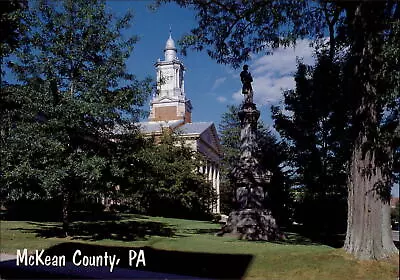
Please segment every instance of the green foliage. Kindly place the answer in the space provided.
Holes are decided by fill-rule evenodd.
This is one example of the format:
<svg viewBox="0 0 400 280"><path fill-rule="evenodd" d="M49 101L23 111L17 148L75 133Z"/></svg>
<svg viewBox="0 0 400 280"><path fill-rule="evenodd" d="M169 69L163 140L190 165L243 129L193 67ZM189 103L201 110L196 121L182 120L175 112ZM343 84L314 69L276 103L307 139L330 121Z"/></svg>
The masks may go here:
<svg viewBox="0 0 400 280"><path fill-rule="evenodd" d="M215 203L216 195L210 183L205 180L205 176L199 173L200 167L204 166L204 161L201 155L196 151L192 151L190 147L186 146L183 140L169 131L165 131L161 137L149 139L137 156L139 161L135 169L135 174L131 179L132 189L127 189L125 197L131 203L133 208L141 212L156 215L176 217L189 217L204 218L209 216L212 203Z"/></svg>
<svg viewBox="0 0 400 280"><path fill-rule="evenodd" d="M284 92L284 107L273 106L272 110L276 128L289 148L291 156L290 165L295 171L293 179L297 187L297 192L301 195L297 199L298 204L296 214L296 220L309 226L332 230L344 230L346 217L347 177L347 168L350 157L351 140L349 135L351 106L341 87L343 83L342 79L341 64L332 62L329 56L323 53L318 58L317 64L313 67L308 67L300 62L295 77L296 89Z"/></svg>
<svg viewBox="0 0 400 280"><path fill-rule="evenodd" d="M232 105L227 107L227 112L223 113L219 127L220 136L223 155L220 167L220 189L221 209L221 213L225 213L228 214L235 206L236 189L229 179L230 172L232 171L233 167L238 160L240 155L240 120L238 116L239 107Z"/></svg>
<svg viewBox="0 0 400 280"><path fill-rule="evenodd" d="M0 54L1 64L3 63L2 59L6 56L16 48L17 48L22 35L26 30L27 26L22 24L21 20L22 12L26 9L28 4L26 0L8 0L6 1L2 1L1 5L0 16L0 32L1 36L0 47Z"/></svg>
<svg viewBox="0 0 400 280"><path fill-rule="evenodd" d="M227 112L223 113L219 127L220 134L221 138L221 143L223 150L224 157L223 158L223 163L230 165L238 160L239 156L240 144L240 120L238 114L239 110L238 106L231 105L227 107Z"/></svg>
<svg viewBox="0 0 400 280"><path fill-rule="evenodd" d="M18 79L18 85L7 86L2 93L2 142L0 153L2 161L1 173L2 196L11 201L21 198L53 198L63 194L67 199L64 203L68 203L68 197L81 192L98 192L105 193L113 191L116 183L128 171L125 165L130 160L129 155L136 149L135 144L139 141L138 130L132 123L138 121L144 103L150 90L149 80L137 81L134 76L126 72L125 63L136 41L135 37L125 39L121 33L129 27L130 13L120 19L115 19L106 11L104 1L74 1L66 0L57 2L43 1L34 2L24 14L22 22L31 28L21 39L20 46L9 60L9 65Z"/></svg>
<svg viewBox="0 0 400 280"><path fill-rule="evenodd" d="M269 129L265 127L263 123L259 123L257 139L259 143L259 151L258 159L261 166L266 170L272 172L271 182L264 187L267 193L265 204L272 212L274 217L280 226L285 226L290 224L293 219L293 214L294 210L292 189L293 183L290 177L291 171L288 164L288 157L289 155L286 143L279 141L273 132Z"/></svg>

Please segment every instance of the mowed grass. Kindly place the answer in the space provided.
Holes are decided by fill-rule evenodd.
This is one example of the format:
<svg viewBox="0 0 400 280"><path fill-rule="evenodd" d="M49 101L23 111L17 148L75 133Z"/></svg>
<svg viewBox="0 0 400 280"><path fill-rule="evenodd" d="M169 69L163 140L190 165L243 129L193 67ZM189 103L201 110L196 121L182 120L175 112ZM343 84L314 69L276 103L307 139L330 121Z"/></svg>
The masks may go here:
<svg viewBox="0 0 400 280"><path fill-rule="evenodd" d="M147 246L155 249L185 252L198 252L216 254L251 255L252 259L245 273L245 279L352 279L395 279L399 276L398 263L398 256L382 261L357 261L342 250L323 245L310 243L306 245L301 245L285 243L253 242L238 240L232 237L219 237L214 234L221 227L216 224L201 221L132 215L122 215L119 220L88 222L73 222L73 237L66 238L58 237L61 224L54 222L1 221L1 253L16 254L16 250L26 248L32 252L37 249L45 249L55 245L67 242L74 242L106 246L141 247ZM229 270L229 266L221 260L221 270Z"/></svg>

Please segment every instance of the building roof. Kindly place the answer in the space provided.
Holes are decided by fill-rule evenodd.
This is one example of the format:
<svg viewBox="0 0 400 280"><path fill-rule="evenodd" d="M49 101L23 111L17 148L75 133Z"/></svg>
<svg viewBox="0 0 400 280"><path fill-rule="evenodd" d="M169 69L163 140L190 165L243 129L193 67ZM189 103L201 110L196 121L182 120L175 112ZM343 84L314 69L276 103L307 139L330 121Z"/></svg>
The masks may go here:
<svg viewBox="0 0 400 280"><path fill-rule="evenodd" d="M184 135L199 135L209 128L213 123L211 122L196 122L192 123L187 123L177 129L177 133L180 133Z"/></svg>
<svg viewBox="0 0 400 280"><path fill-rule="evenodd" d="M201 153L207 155L207 157L219 162L219 158L222 152L221 149L221 145L213 122L202 122L186 123L185 125L183 120L175 120L171 121L155 121L143 122L137 123L142 133L149 135L159 135L162 133L163 129L168 128L175 132L179 137L196 139L196 149Z"/></svg>
<svg viewBox="0 0 400 280"><path fill-rule="evenodd" d="M155 133L162 132L162 128L171 128L176 132L181 135L200 135L210 127L214 124L211 122L201 122L187 123L180 126L183 122L183 120L172 120L170 121L158 121L140 122L139 124L140 128L143 133ZM178 128L175 130L176 126Z"/></svg>
<svg viewBox="0 0 400 280"><path fill-rule="evenodd" d="M162 132L162 129L165 128L169 128L173 129L179 125L183 123L183 120L172 120L170 121L154 121L142 122L138 123L140 128L143 133L153 133Z"/></svg>

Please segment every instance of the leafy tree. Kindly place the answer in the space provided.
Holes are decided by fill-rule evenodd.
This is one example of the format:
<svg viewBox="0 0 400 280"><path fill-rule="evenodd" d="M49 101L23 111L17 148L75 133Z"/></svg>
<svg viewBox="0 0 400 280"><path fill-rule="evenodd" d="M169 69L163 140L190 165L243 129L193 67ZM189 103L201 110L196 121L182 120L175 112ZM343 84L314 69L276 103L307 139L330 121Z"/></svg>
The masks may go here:
<svg viewBox="0 0 400 280"><path fill-rule="evenodd" d="M22 25L20 16L21 16L23 10L27 8L27 0L8 0L6 1L2 1L0 8L0 34L2 34L0 44L0 57L2 62L4 57L7 55L19 45L19 41L23 33L27 26Z"/></svg>
<svg viewBox="0 0 400 280"><path fill-rule="evenodd" d="M324 38L327 26L330 36L334 38L336 23L342 21L341 14L341 9L332 3L323 3L317 4L307 0L297 1L293 0L267 1L247 0L243 1L229 0L156 0L155 7L166 2L175 2L180 6L194 8L197 13L198 26L193 29L180 40L182 51L185 55L189 48L200 51L204 50L219 63L229 64L237 68L244 61L249 60L251 53L268 52L279 46L289 46L295 43L298 37L312 36L317 39ZM332 39L330 43L334 50L336 44Z"/></svg>
<svg viewBox="0 0 400 280"><path fill-rule="evenodd" d="M265 201L266 207L272 211L274 217L280 226L287 226L291 224L293 213L293 204L292 187L293 183L289 175L290 171L287 164L288 158L288 153L286 144L283 141L279 142L275 135L261 123L258 129L259 150L258 155L260 165L266 170L272 172L272 175L270 183L266 185L267 196Z"/></svg>
<svg viewBox="0 0 400 280"><path fill-rule="evenodd" d="M292 205L292 201L290 193L290 183L287 179L283 170L286 158L286 151L285 146L278 142L277 138L260 121L258 125L257 138L259 150L257 152L258 160L263 170L273 172L271 182L264 187L268 195L265 201L266 206L270 209L280 225L288 224ZM228 107L228 111L223 114L219 129L221 136L221 142L224 154L221 171L222 182L221 186L223 209L228 212L235 208L236 191L232 180L234 180L231 176L231 171L236 165L240 156L240 120L238 116L239 107L232 105Z"/></svg>
<svg viewBox="0 0 400 280"><path fill-rule="evenodd" d="M273 118L275 122L275 126L283 139L290 146L291 162L292 168L296 170L294 180L296 181L297 189L301 194L296 212L296 220L301 222L310 229L329 232L345 230L347 189L346 185L348 160L350 156L349 122L351 109L347 105L352 103L345 102L346 98L341 89L342 80L341 69L341 64L333 62L327 54L324 52L319 55L317 65L313 67L308 67L300 62L295 77L296 89L284 92L284 109L277 106L272 107Z"/></svg>
<svg viewBox="0 0 400 280"><path fill-rule="evenodd" d="M379 259L398 252L390 236L389 194L393 179L394 154L398 149L395 131L398 131L398 115L391 113L397 111L398 101L398 91L393 91L393 84L386 84L389 76L397 82L398 75L384 70L391 67L384 60L386 42L394 43L396 36L395 27L399 20L399 4L394 1L368 2L363 1L320 3L309 1L282 0L278 1L192 0L174 0L178 5L196 8L199 25L190 32L182 41L182 45L199 50L206 48L209 55L221 63L227 63L237 67L244 61L249 59L251 53L267 52L276 46L293 44L299 37L309 36L317 39L324 37L324 31L329 30L332 55L337 46L347 46L330 58L338 57L344 53L348 54L345 58L347 63L346 72L347 85L344 90L357 110L352 114L351 123L353 140L348 182L348 222L345 246L346 251L362 259ZM157 3L174 1L172 0L158 0ZM382 127L381 123L393 124ZM386 118L395 115L394 119Z"/></svg>
<svg viewBox="0 0 400 280"><path fill-rule="evenodd" d="M240 108L234 105L227 106L227 112L223 113L221 121L219 125L219 129L221 138L221 142L223 149L224 156L223 160L223 164L231 165L238 160L239 156L240 144L240 120L238 115Z"/></svg>
<svg viewBox="0 0 400 280"><path fill-rule="evenodd" d="M128 57L136 41L136 37L124 39L122 33L129 25L131 17L129 13L120 19L115 20L106 10L104 1L73 1L51 2L42 0L37 2L24 13L23 22L31 29L23 36L20 47L15 53L16 59L12 59L9 64L19 81L18 85L8 87L6 99L15 101L1 113L10 120L2 138L1 154L2 162L1 172L2 190L9 200L25 197L32 198L54 198L61 195L63 202L63 225L65 233L68 234L69 214L70 198L81 192L98 191L104 193L115 190L116 178L123 178L124 167L116 156L133 152L139 130L131 124L139 119L141 108L147 96L149 81L137 81L134 76L126 72L125 61Z"/></svg>
<svg viewBox="0 0 400 280"><path fill-rule="evenodd" d="M222 116L219 128L223 157L220 167L220 186L221 208L221 213L229 213L234 208L236 196L236 191L233 185L229 181L229 175L234 165L238 161L240 154L240 120L238 116L239 107L232 105L227 108L228 110Z"/></svg>
<svg viewBox="0 0 400 280"><path fill-rule="evenodd" d="M140 163L136 168L137 175L131 177L132 189L126 189L125 196L128 202L134 210L153 215L190 218L204 218L209 217L212 204L215 203L216 195L210 183L206 181L205 176L199 172L201 166L204 166L204 161L201 155L197 152L186 146L183 139L179 139L175 134L170 131L164 131L163 135L159 138L153 138L149 139L137 156Z"/></svg>

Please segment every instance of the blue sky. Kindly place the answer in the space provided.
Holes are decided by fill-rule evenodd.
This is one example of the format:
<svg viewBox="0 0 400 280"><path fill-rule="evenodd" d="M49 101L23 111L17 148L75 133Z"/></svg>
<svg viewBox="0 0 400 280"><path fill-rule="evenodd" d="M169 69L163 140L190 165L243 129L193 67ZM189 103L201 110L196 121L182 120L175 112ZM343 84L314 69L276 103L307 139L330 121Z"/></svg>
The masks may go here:
<svg viewBox="0 0 400 280"><path fill-rule="evenodd" d="M130 8L134 14L133 24L129 32L140 37L133 53L127 63L128 70L135 74L140 78L148 76L155 78L155 71L154 64L158 58L163 59L163 50L169 35L169 29L171 25L173 39L177 42L182 35L189 32L191 28L196 27L195 13L188 9L183 9L175 4L162 5L157 11L151 11L146 7L153 2L144 0L142 1L108 1L107 4L111 11L117 15L121 16ZM239 76L241 69L234 70L229 66L218 64L204 52L189 51L187 56L178 55L186 67L185 80L185 89L187 97L191 100L194 109L192 115L193 121L212 121L218 126L222 114L227 111L227 105L240 103L242 99L241 91L241 84ZM305 40L298 43L297 49L279 49L271 56L258 55L249 61L250 69L254 79L255 100L261 112L261 117L265 123L272 125L270 114L270 106L279 102L282 96L282 89L290 88L294 86L293 74L296 68L296 56L304 58L305 62L313 63L312 50L309 46L309 42Z"/></svg>

